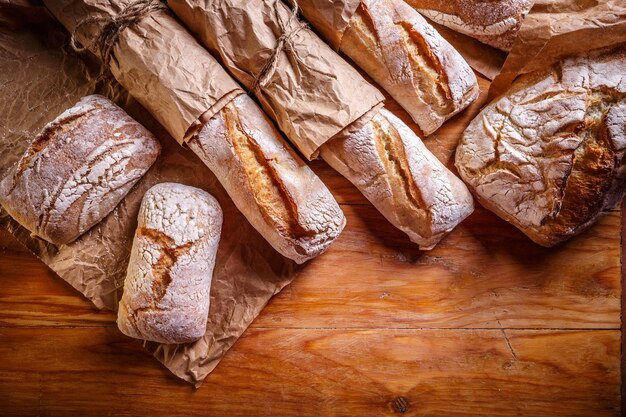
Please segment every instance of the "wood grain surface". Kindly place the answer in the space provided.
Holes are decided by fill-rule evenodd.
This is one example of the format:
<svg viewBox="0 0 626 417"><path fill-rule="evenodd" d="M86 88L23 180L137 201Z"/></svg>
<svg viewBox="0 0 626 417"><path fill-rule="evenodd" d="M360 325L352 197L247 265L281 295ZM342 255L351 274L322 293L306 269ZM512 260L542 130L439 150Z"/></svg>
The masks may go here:
<svg viewBox="0 0 626 417"><path fill-rule="evenodd" d="M404 234L393 228L350 183L318 160L310 164L341 203L349 224L329 251L298 269L298 277L272 301L198 390L179 380L154 360L137 341L127 338L116 329L114 313L99 311L3 231L0 237L0 415L84 416L95 415L327 416L618 416L621 408L621 211L611 210L589 231L557 248L546 249L533 244L520 232L481 207L433 250L420 253ZM488 82L481 78L482 97L467 111L459 115L424 142L443 161L451 168L455 146L463 129L484 103ZM390 99L387 106L417 130L406 114Z"/></svg>

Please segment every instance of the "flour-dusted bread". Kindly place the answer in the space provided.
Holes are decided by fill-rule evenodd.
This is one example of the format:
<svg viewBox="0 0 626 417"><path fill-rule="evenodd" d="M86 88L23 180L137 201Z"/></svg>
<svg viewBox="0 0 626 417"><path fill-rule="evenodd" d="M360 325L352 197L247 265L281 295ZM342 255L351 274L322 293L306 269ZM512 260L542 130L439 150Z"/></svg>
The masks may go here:
<svg viewBox="0 0 626 417"><path fill-rule="evenodd" d="M335 199L327 188L315 174L286 144L272 124L249 96L240 95L204 124L200 132L188 142L189 146L216 175L238 208L261 235L281 254L301 264L325 251L339 235L345 225L345 218Z"/></svg>
<svg viewBox="0 0 626 417"><path fill-rule="evenodd" d="M383 109L357 132L333 139L324 145L321 150L322 157L334 168L351 181L392 224L407 234L411 240L424 250L431 249L449 232L473 211L473 199L469 191L460 179L455 176L429 151L411 129L387 110Z"/></svg>
<svg viewBox="0 0 626 417"><path fill-rule="evenodd" d="M417 12L401 0L362 0L348 27L345 31L339 49L347 55L393 97L410 115L426 135L435 131L447 120L468 106L478 96L479 90L475 75L463 57Z"/></svg>
<svg viewBox="0 0 626 417"><path fill-rule="evenodd" d="M470 187L481 204L516 226L537 243L546 246L553 246L581 232L594 223L604 210L615 205L624 196L626 168L624 158L626 140L626 50L619 51L602 51L566 59L547 70L529 74L518 79L504 95L486 107L471 123L466 130L456 152L456 165L462 177Z"/></svg>
<svg viewBox="0 0 626 417"><path fill-rule="evenodd" d="M164 343L187 343L201 338L205 333L209 310L211 282L222 225L222 211L217 201L208 193L197 188L175 183L160 183L149 189L142 200L122 297L119 306L117 322L120 330L130 337Z"/></svg>
<svg viewBox="0 0 626 417"><path fill-rule="evenodd" d="M405 0L418 11L436 23L441 24L459 32L475 38L484 43L505 51L510 50L521 26L523 19L530 10L533 4L533 0Z"/></svg>
<svg viewBox="0 0 626 417"><path fill-rule="evenodd" d="M0 203L9 214L34 234L54 244L69 244L109 214L155 161L160 151L160 145L155 137L120 108L103 96L92 95L85 97L46 126L30 145L23 156L0 183Z"/></svg>

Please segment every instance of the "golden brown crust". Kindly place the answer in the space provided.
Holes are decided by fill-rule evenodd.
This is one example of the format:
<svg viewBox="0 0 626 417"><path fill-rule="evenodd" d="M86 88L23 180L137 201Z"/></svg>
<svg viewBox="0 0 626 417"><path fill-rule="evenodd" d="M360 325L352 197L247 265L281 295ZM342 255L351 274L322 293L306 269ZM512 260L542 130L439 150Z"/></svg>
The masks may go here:
<svg viewBox="0 0 626 417"><path fill-rule="evenodd" d="M396 117L383 109L359 130L333 139L323 146L320 154L329 164L352 182L392 224L407 234L411 240L424 250L432 249L440 240L473 211L473 201L471 195L465 185L431 154L416 135Z"/></svg>
<svg viewBox="0 0 626 417"><path fill-rule="evenodd" d="M546 246L556 245L585 230L608 208L620 200L624 192L626 167L624 157L626 146L626 80L622 69L626 64L626 51L601 51L565 60L546 71L540 71L520 78L503 97L486 107L468 127L457 149L456 163L460 173L482 204L519 228L537 243Z"/></svg>
<svg viewBox="0 0 626 417"><path fill-rule="evenodd" d="M466 107L477 97L478 89L476 78L470 67L456 51L419 14L399 0L363 0L352 17L349 27L345 30L340 47L341 51L347 54L406 109L425 134L430 134L443 124L446 120Z"/></svg>
<svg viewBox="0 0 626 417"><path fill-rule="evenodd" d="M247 95L240 95L204 124L199 134L187 144L216 175L231 197L238 208L271 245L283 255L300 263L312 258L323 252L339 235L345 224L345 219L338 205L326 187L302 160L287 146L271 123Z"/></svg>

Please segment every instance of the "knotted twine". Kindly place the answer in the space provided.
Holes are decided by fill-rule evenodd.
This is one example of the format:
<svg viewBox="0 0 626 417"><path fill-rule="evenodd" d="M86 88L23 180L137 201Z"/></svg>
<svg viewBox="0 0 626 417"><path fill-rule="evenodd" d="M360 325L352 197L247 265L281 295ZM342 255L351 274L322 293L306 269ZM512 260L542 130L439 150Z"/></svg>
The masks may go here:
<svg viewBox="0 0 626 417"><path fill-rule="evenodd" d="M157 10L167 10L168 6L159 0L138 0L129 4L116 16L102 16L90 17L83 20L75 27L71 35L70 42L71 47L77 52L83 52L94 45L106 67L108 67L112 56L113 49L117 42L122 31L128 27L136 23L144 17ZM86 45L81 45L77 38L77 33L81 27L91 24L105 22L99 34L90 42Z"/></svg>
<svg viewBox="0 0 626 417"><path fill-rule="evenodd" d="M264 65L256 76L251 89L257 95L263 87L265 87L275 72L279 61L280 56L283 51L291 53L292 57L301 64L306 65L295 51L293 41L293 37L301 30L307 27L305 23L298 19L298 14L299 8L297 0L291 0L293 7L287 21L283 20L279 12L280 0L275 0L274 4L274 8L279 26L282 33L277 39L277 43L271 55L267 60Z"/></svg>
<svg viewBox="0 0 626 417"><path fill-rule="evenodd" d="M97 16L87 18L78 23L71 34L70 45L77 52L83 52L95 45L105 66L109 67L114 47L117 42L122 31L128 27L136 23L144 17L157 10L168 10L167 5L160 0L138 0L129 4L116 16ZM274 49L262 68L255 77L251 90L257 94L266 86L276 70L282 51L291 53L293 58L301 64L306 65L295 51L293 37L301 30L308 26L298 18L299 7L297 0L292 0L293 7L286 21L281 16L279 9L280 0L275 0L274 7L281 32ZM78 31L85 25L105 22L100 32L95 39L85 45L80 44L77 38Z"/></svg>

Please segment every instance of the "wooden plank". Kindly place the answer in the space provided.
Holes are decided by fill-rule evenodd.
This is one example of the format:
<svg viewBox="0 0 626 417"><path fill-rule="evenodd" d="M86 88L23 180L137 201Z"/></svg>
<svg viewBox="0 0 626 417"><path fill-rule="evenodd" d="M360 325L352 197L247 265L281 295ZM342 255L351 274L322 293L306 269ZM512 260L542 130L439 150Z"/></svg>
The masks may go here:
<svg viewBox="0 0 626 417"><path fill-rule="evenodd" d="M246 333L200 389L196 391L170 375L142 350L139 344L119 334L115 328L69 329L5 329L0 329L0 399L5 412L18 414L75 415L184 415L275 416L385 416L404 410L408 416L614 416L619 414L620 384L620 331L418 330L370 330L366 331L254 329Z"/></svg>
<svg viewBox="0 0 626 417"><path fill-rule="evenodd" d="M42 262L24 248L19 250L18 243L13 237L1 240L12 249L0 249L0 276L2 283L0 290L0 326L90 326L105 324L110 325L116 321L113 313L97 310L92 303L59 277Z"/></svg>
<svg viewBox="0 0 626 417"><path fill-rule="evenodd" d="M320 328L336 327L357 328L487 327L496 328L620 328L620 213L610 213L586 233L558 248L546 249L534 244L518 231L481 208L432 251L419 253L402 233L393 228L372 206L344 206L348 220L348 226L341 237L326 254L302 267L295 281L274 299L252 325L261 327ZM37 325L89 326L114 323L115 315L96 311L87 301L26 252L4 251L0 257L0 275L4 278L0 294L0 326Z"/></svg>
<svg viewBox="0 0 626 417"><path fill-rule="evenodd" d="M584 234L557 248L548 249L537 246L516 229L481 208L430 252L418 252L402 233L393 228L373 208L366 206L343 206L349 223L341 238L328 252L304 267L295 281L274 298L253 325L262 327L359 328L485 327L546 328L620 328L620 213L610 213Z"/></svg>

